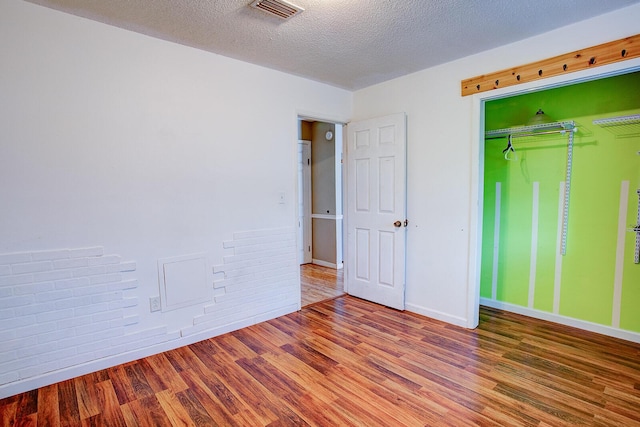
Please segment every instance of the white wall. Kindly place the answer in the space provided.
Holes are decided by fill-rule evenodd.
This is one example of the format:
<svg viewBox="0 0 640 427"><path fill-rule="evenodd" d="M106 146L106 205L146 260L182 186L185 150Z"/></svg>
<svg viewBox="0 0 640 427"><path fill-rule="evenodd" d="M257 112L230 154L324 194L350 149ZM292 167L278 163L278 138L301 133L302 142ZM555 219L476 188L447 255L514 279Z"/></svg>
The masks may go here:
<svg viewBox="0 0 640 427"><path fill-rule="evenodd" d="M637 64L635 60L623 64L565 76L482 95L460 97L460 82L464 79L536 61L637 34L640 20L640 4L529 39L357 91L354 95L354 121L399 112L406 112L408 124L408 216L409 220L406 299L407 309L459 325L473 327L477 321L477 249L479 185L481 155L479 151L480 115L481 98L529 89Z"/></svg>
<svg viewBox="0 0 640 427"><path fill-rule="evenodd" d="M329 86L115 28L17 0L0 1L0 319L7 327L0 330L0 397L197 340L297 309L300 305L295 246L297 117L300 112L347 122L351 114L352 93ZM160 295L157 259L202 252L208 263L209 301L173 311L149 313L149 297ZM101 321L105 334L86 350L86 324ZM66 336L65 350L52 335ZM279 204L279 192L285 192L285 204ZM145 342L134 338L158 336ZM259 282L263 277L275 277L269 282ZM248 269L260 263L262 271ZM80 268L107 265L93 270ZM61 282L82 277L81 281Z"/></svg>

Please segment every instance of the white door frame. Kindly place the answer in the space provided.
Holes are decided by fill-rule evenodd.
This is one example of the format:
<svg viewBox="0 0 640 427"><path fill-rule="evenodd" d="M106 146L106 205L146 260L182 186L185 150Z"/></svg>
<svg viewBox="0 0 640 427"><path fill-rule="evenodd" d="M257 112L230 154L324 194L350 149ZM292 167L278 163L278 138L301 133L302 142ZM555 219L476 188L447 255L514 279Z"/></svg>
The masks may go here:
<svg viewBox="0 0 640 427"><path fill-rule="evenodd" d="M295 118L296 129L297 129L300 120L321 122L334 124L336 129L335 138L341 138L341 157L343 162L346 161L346 145L344 139L346 135L344 128L349 121L348 119L333 117L329 115L317 113L298 111ZM344 210L344 196L347 186L346 177L346 173L343 173L340 188L340 193L342 197L342 224L346 224L346 213ZM340 226L340 236L342 249L342 253L337 255L339 259L343 260L347 259L347 251L344 233L344 226ZM295 167L296 175L294 183L296 183L295 194L298 194L297 159L297 145L300 140L296 131L295 156ZM299 217L298 204L296 203L295 221L297 222ZM342 263L345 269L343 274L346 274L346 263ZM347 292L346 283L343 291ZM339 126L340 131L337 130ZM295 237L299 240L298 236ZM344 171L344 163L343 168Z"/></svg>
<svg viewBox="0 0 640 427"><path fill-rule="evenodd" d="M551 89L557 87L623 74L640 70L640 58L629 60L569 74L549 78L542 81L537 81L472 95L472 113L471 176L477 178L476 185L471 187L470 210L470 233L468 266L467 323L467 328L474 328L478 326L479 320L480 291L480 277L482 246L482 241L484 170L484 110L485 102L496 99L508 97L530 92ZM557 322L562 319L553 319Z"/></svg>
<svg viewBox="0 0 640 427"><path fill-rule="evenodd" d="M312 263L311 247L313 243L312 239L311 222L311 179L310 172L311 142L307 140L299 140L298 145L299 155L302 155L302 170L298 169L297 191L298 199L297 207L298 219L298 244L302 247L298 248L298 253L302 255L302 259L297 260L301 264ZM300 215L300 209L302 205L303 215ZM304 164L305 156L307 161L306 168ZM297 168L301 168L300 163Z"/></svg>

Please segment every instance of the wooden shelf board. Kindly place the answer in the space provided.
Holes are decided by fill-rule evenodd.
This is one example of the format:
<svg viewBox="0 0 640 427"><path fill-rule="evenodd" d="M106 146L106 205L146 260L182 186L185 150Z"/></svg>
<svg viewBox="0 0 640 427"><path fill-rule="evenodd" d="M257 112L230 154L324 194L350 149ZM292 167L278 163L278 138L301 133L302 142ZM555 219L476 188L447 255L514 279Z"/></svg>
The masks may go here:
<svg viewBox="0 0 640 427"><path fill-rule="evenodd" d="M576 51L524 65L500 71L463 80L461 84L461 95L465 96L488 91L504 87L508 87L533 81L614 63L640 57L640 34Z"/></svg>

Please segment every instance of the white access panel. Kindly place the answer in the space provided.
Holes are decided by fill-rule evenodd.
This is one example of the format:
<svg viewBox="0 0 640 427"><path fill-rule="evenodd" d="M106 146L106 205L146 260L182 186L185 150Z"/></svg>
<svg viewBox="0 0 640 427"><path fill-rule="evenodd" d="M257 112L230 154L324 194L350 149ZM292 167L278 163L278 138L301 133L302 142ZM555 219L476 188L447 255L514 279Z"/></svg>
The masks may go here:
<svg viewBox="0 0 640 427"><path fill-rule="evenodd" d="M209 276L209 270L205 254L193 254L169 258L165 258L158 260L158 270L162 311L169 311L207 301L212 299L212 289L213 283Z"/></svg>

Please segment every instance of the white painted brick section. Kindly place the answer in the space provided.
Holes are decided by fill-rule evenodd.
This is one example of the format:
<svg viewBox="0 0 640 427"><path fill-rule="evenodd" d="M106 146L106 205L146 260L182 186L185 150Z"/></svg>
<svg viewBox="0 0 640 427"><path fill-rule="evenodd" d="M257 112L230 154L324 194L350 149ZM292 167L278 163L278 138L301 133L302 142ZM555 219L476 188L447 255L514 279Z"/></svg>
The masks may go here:
<svg viewBox="0 0 640 427"><path fill-rule="evenodd" d="M13 294L18 295L37 294L54 290L55 288L54 283L50 282L42 282L44 283L39 283L17 286L13 287Z"/></svg>
<svg viewBox="0 0 640 427"><path fill-rule="evenodd" d="M106 274L102 275L92 276L90 279L91 284L111 283L116 282L121 282L122 280L122 275L120 274Z"/></svg>
<svg viewBox="0 0 640 427"><path fill-rule="evenodd" d="M38 272L49 271L53 269L52 261L45 261L43 262L36 262L17 264L12 264L11 268L14 275L21 274Z"/></svg>
<svg viewBox="0 0 640 427"><path fill-rule="evenodd" d="M56 291L46 292L40 293L36 295L36 300L41 303L44 302L52 301L71 298L73 295L73 290L54 290Z"/></svg>
<svg viewBox="0 0 640 427"><path fill-rule="evenodd" d="M193 318L193 326L180 330L183 337L237 322L241 323L255 317L268 317L267 313L279 312L288 307L297 306L299 269L297 262L297 254L295 230L291 228L249 231L233 233L234 240L222 242L224 248L233 249L233 255L223 256L223 264L213 266L215 297L215 303L204 306L204 314Z"/></svg>
<svg viewBox="0 0 640 427"><path fill-rule="evenodd" d="M99 256L104 256L104 247L91 247L89 248L81 248L70 250L70 258L94 257Z"/></svg>
<svg viewBox="0 0 640 427"><path fill-rule="evenodd" d="M129 261L129 262L120 263L120 264L111 265L107 265L107 273L128 272L135 271L137 267L136 262Z"/></svg>
<svg viewBox="0 0 640 427"><path fill-rule="evenodd" d="M104 248L99 246L41 251L0 254L0 381L0 386L38 376L155 346L164 346L180 337L221 328L254 324L256 319L269 319L276 313L283 314L299 304L297 252L295 228L286 228L234 232L232 240L224 242L225 254L222 264L214 268L213 298L189 326L180 331L168 331L167 327L156 324L152 327L141 325L140 312L148 309L147 300L136 292L139 282L128 274L137 268L135 261L124 260L117 254L105 254Z"/></svg>
<svg viewBox="0 0 640 427"><path fill-rule="evenodd" d="M55 270L39 273L34 273L33 277L33 281L35 282L52 281L64 279L68 279L73 277L73 274L71 270Z"/></svg>
<svg viewBox="0 0 640 427"><path fill-rule="evenodd" d="M119 264L121 261L121 257L118 255L110 255L106 256L103 256L91 258L88 259L89 263L89 266L105 265L114 264Z"/></svg>
<svg viewBox="0 0 640 427"><path fill-rule="evenodd" d="M66 249L61 250L45 251L33 252L31 255L33 261L49 260L53 260L66 259L70 257L70 251Z"/></svg>
<svg viewBox="0 0 640 427"><path fill-rule="evenodd" d="M90 284L90 278L86 277L81 278L77 278L65 280L55 281L55 289L67 289L81 287L86 286Z"/></svg>
<svg viewBox="0 0 640 427"><path fill-rule="evenodd" d="M56 269L67 269L84 267L88 267L89 263L89 258L75 258L73 259L63 259L57 260L53 262L53 267Z"/></svg>
<svg viewBox="0 0 640 427"><path fill-rule="evenodd" d="M7 286L12 286L21 284L34 283L34 278L32 274L26 274L22 275L18 275L0 276L0 287Z"/></svg>
<svg viewBox="0 0 640 427"><path fill-rule="evenodd" d="M21 380L78 364L90 362L101 354L115 354L113 348L143 349L144 341L162 342L172 335L163 330L139 331L132 335L126 332L140 322L136 309L139 299L127 293L138 287L138 280L126 277L123 273L135 271L137 264L133 261L123 261L120 255L104 253L104 248L97 246L82 248L0 254L0 387L9 382ZM120 338L127 337L123 343L117 344Z"/></svg>
<svg viewBox="0 0 640 427"><path fill-rule="evenodd" d="M24 296L10 297L0 298L0 309L13 308L27 305L32 304L35 300L33 295L26 295Z"/></svg>

